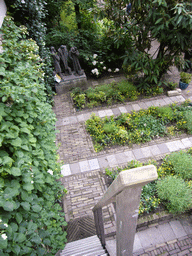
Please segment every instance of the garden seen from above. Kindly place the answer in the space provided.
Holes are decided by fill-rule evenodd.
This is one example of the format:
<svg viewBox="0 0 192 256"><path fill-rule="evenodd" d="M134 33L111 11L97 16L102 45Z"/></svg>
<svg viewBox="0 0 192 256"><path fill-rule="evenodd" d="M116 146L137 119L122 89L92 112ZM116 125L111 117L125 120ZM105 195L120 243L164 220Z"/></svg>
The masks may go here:
<svg viewBox="0 0 192 256"><path fill-rule="evenodd" d="M183 151L177 149L161 155L157 161L154 156L139 161L135 158L122 165L115 159L115 155L143 147L151 143L172 141L176 138L183 138L192 143L192 105L191 101L192 55L192 1L164 0L136 0L132 1L63 0L32 1L28 0L4 0L7 7L7 14L0 29L1 48L0 57L0 147L0 256L14 255L54 255L65 246L69 237L66 223L87 216L92 216L92 209L107 187L101 183L103 175L112 182L121 171L149 164L157 165L158 175L157 180L143 187L139 210L140 216L164 210L172 214L177 214L192 210L192 147L187 145ZM165 99L169 90L177 94L178 103L168 100L161 106L139 107L139 110L119 111L125 106L142 102L146 100ZM74 86L59 96L56 88L67 81L69 75L77 80L83 76L86 81L86 86ZM176 69L181 83L173 75L172 80L165 79L171 72L172 67ZM106 225L111 226L111 211L108 210L106 219L110 221ZM114 160L114 166L106 159ZM131 10L126 8L131 2ZM94 184L96 177L99 185Z"/></svg>

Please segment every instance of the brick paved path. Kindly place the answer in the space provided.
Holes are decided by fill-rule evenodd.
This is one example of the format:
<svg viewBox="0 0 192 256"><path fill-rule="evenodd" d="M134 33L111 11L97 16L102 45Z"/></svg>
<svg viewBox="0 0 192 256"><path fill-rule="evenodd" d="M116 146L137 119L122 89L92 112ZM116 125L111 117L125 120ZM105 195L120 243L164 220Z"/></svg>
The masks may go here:
<svg viewBox="0 0 192 256"><path fill-rule="evenodd" d="M188 148L192 146L192 136L183 135L173 139L162 139L141 145L134 145L131 147L125 147L121 146L96 153L94 149L92 141L85 129L85 121L90 117L93 112L100 117L115 115L116 116L123 113L134 111L152 106L163 106L175 102L181 103L186 99L192 99L192 82L188 89L182 92L181 96L172 97L164 96L156 97L144 100L121 104L107 108L98 108L94 110L85 110L80 112L76 112L72 104L69 93L64 94L60 96L55 96L55 103L54 110L57 118L56 129L60 131L57 135L57 145L60 146L58 152L60 156L60 161L62 161L62 173L63 175L62 182L68 191L64 203L67 221L86 216L92 216L92 208L103 194L106 189L106 185L102 175L106 167L111 168L125 165L130 161L134 159L141 161L145 161L151 158L156 159L160 159L168 153L182 149ZM105 227L106 234L115 232L114 215L114 209L112 204L104 209ZM165 254L159 254L159 248L149 251L144 251L142 255L177 255L166 249L170 247L166 244L161 247L165 250ZM183 247L179 245L183 242L174 241L171 246L178 246L183 251ZM185 247L184 254L177 254L179 255L190 255L190 248ZM187 243L192 238L186 237L183 243ZM178 73L171 78L178 80ZM103 82L105 83L112 82L113 78ZM123 78L117 77L118 81Z"/></svg>

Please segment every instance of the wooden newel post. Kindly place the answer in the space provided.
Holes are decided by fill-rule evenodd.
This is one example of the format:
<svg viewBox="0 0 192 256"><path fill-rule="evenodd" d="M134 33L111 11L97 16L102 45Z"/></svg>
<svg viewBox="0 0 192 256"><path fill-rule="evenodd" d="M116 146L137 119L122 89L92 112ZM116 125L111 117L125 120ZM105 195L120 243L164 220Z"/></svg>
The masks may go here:
<svg viewBox="0 0 192 256"><path fill-rule="evenodd" d="M140 198L142 186L140 185L141 186L136 186L131 188L127 188L122 191L121 193L116 196L116 217L117 215L116 224L116 237L117 255L120 256L131 256L133 251L134 238L135 236L137 221L139 208Z"/></svg>

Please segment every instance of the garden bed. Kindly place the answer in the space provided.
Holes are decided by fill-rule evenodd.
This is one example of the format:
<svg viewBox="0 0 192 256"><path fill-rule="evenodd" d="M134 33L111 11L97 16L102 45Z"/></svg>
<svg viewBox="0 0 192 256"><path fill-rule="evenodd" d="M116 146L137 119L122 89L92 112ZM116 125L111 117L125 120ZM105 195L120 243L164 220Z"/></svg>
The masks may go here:
<svg viewBox="0 0 192 256"><path fill-rule="evenodd" d="M92 138L94 146L95 151L97 152L115 145L128 145L145 143L162 137L171 137L180 135L186 132L190 134L192 133L192 127L191 123L192 117L192 109L188 101L186 101L181 105L173 104L169 106L163 107L149 107L148 109L130 113L122 114L117 117L112 116L110 117L101 118L93 114L90 119L86 120L86 129L89 133Z"/></svg>
<svg viewBox="0 0 192 256"><path fill-rule="evenodd" d="M162 87L152 87L145 91L141 91L131 82L126 79L122 79L121 81L109 83L110 84L102 84L94 87L90 87L86 90L82 90L82 89L78 87L72 90L70 96L71 94L72 101L76 111L80 111L83 109L91 109L100 106L104 107L106 106L110 106L115 104L128 102L142 99L148 97L166 94L168 89L169 90L176 88L176 84L172 83L167 84Z"/></svg>
<svg viewBox="0 0 192 256"><path fill-rule="evenodd" d="M185 150L171 153L171 154L166 156L163 160L157 162L151 159L148 163L142 163L136 160L132 161L123 169L119 168L111 170L107 169L105 171L105 182L108 187L111 183L117 176L120 172L126 170L143 166L144 165L153 164L157 167L158 177L157 181L154 181L144 186L142 191L140 204L139 209L139 217L151 221L157 218L163 214L167 215L172 214L179 214L191 210L192 206L192 149L188 149L190 150ZM154 216L149 218L149 214L151 214Z"/></svg>

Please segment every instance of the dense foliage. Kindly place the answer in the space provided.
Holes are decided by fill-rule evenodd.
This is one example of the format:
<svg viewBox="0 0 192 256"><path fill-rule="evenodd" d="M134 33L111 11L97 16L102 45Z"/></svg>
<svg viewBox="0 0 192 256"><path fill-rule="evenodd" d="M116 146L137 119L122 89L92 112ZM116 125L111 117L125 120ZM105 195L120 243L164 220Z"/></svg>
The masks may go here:
<svg viewBox="0 0 192 256"><path fill-rule="evenodd" d="M160 84L160 80L163 75L173 63L182 66L181 57L180 59L181 54L192 47L192 36L191 32L192 26L192 17L191 13L192 9L192 5L191 1L163 0L157 0L153 1L149 0L136 0L132 2L132 11L130 14L131 22L126 24L126 33L132 37L132 46L127 50L127 54L125 57L125 64L126 70L129 75L138 74L140 72L140 77L139 86L145 88L145 91L152 86L156 86ZM155 40L159 42L159 46L156 52L151 56L148 51Z"/></svg>
<svg viewBox="0 0 192 256"><path fill-rule="evenodd" d="M0 56L0 78L1 82L0 97L0 178L0 254L5 256L12 255L54 255L58 249L63 247L66 240L66 233L62 227L66 225L60 204L64 189L57 180L60 178L60 168L57 162L57 156L55 142L55 116L52 110L51 105L46 102L46 97L44 81L44 75L42 69L43 64L38 54L38 46L32 39L26 40L27 30L24 26L17 27L8 16L4 21L1 31L3 38L2 42L3 50Z"/></svg>
<svg viewBox="0 0 192 256"><path fill-rule="evenodd" d="M86 129L92 137L94 145L95 150L99 151L103 149L108 146L109 147L113 145L123 145L136 143L138 144L147 142L157 138L174 135L181 132L192 132L187 122L191 122L188 117L187 113L191 113L191 108L187 107L188 103L186 102L181 106L177 106L174 104L170 106L162 107L149 107L148 109L144 109L137 112L133 111L132 113L121 114L120 116L116 117L112 116L110 117L106 117L103 119L93 114L92 117L86 121Z"/></svg>
<svg viewBox="0 0 192 256"><path fill-rule="evenodd" d="M49 6L49 11L54 2L48 1L48 7L46 1L40 0L36 1L26 0L11 0L7 5L8 9L11 13L14 18L15 22L20 25L25 25L27 28L29 33L27 37L32 39L36 41L36 42L39 47L39 54L42 61L45 65L41 66L44 72L44 80L46 88L47 99L50 101L52 100L53 92L54 81L53 76L52 61L50 51L45 44L46 29L47 14L50 18L49 12L46 10Z"/></svg>

